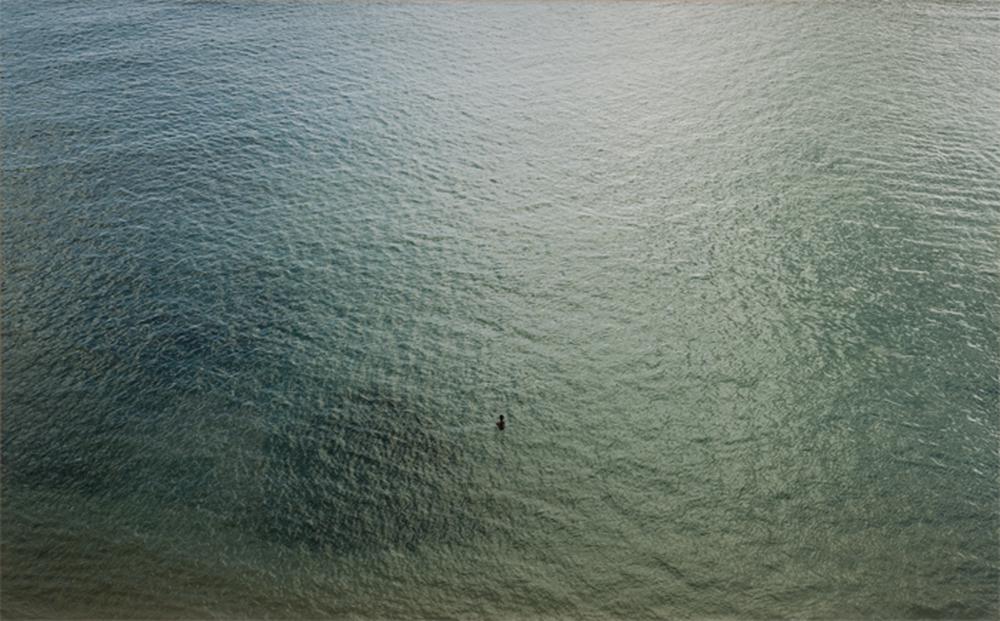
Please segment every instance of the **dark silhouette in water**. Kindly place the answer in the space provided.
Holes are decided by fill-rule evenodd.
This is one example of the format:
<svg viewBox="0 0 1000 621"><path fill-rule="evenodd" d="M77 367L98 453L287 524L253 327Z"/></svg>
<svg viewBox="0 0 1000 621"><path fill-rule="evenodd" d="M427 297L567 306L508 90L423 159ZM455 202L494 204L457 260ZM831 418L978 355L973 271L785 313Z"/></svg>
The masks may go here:
<svg viewBox="0 0 1000 621"><path fill-rule="evenodd" d="M503 431L505 428L506 424L503 415L500 415L499 419L496 423L497 429Z"/></svg>
<svg viewBox="0 0 1000 621"><path fill-rule="evenodd" d="M492 532L477 516L487 514L476 496L464 492L475 488L467 477L465 446L450 436L409 422L424 417L420 403L380 385L328 388L322 408L314 405L296 413L290 406L262 438L261 483L238 481L246 487L246 507L238 512L220 507L220 514L230 510L235 526L252 531L269 543L295 549L330 550L344 554L387 549L414 549L431 541L454 543L469 535ZM407 510L414 505L443 507L458 518L464 529L450 528L448 522L434 520L433 512ZM462 490L456 495L438 495L442 476Z"/></svg>

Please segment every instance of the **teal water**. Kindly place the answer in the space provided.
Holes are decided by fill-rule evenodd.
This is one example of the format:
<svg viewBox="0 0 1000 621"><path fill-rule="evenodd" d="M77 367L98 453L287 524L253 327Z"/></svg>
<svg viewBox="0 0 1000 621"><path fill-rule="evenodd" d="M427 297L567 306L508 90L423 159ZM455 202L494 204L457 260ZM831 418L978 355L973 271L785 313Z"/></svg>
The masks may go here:
<svg viewBox="0 0 1000 621"><path fill-rule="evenodd" d="M993 2L769 3L416 3L269 1L4 1L0 8L2 115L2 599L2 617L330 618L997 618L1000 602L1000 19ZM505 433L492 427L499 413L510 419Z"/></svg>

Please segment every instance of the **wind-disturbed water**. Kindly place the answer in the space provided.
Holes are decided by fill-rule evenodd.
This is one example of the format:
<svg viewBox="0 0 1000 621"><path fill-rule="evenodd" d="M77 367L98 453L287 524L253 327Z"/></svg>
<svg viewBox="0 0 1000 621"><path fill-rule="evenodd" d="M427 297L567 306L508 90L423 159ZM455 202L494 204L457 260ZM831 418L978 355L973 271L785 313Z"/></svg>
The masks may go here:
<svg viewBox="0 0 1000 621"><path fill-rule="evenodd" d="M2 67L3 414L2 607L4 616L335 617L989 617L1000 613L1000 28L996 4L985 2L634 4L601 3L419 4L276 2L6 2L0 8ZM492 427L499 413L511 421L502 435Z"/></svg>

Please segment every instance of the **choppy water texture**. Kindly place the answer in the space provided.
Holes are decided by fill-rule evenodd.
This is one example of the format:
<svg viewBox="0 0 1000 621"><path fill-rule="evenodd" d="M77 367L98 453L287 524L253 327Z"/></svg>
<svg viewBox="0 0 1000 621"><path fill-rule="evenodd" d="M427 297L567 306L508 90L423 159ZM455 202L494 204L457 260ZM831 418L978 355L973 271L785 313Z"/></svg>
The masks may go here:
<svg viewBox="0 0 1000 621"><path fill-rule="evenodd" d="M1000 20L995 2L383 4L379 3L4 0L0 10L2 62L3 340L2 612L4 616L321 617L988 617L1000 614ZM503 434L492 427L499 413L511 421Z"/></svg>

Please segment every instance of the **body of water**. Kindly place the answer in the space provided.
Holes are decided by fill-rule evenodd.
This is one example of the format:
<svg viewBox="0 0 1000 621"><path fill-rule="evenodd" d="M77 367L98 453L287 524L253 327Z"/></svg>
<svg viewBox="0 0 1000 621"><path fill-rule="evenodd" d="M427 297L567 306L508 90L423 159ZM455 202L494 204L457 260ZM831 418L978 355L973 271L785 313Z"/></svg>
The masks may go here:
<svg viewBox="0 0 1000 621"><path fill-rule="evenodd" d="M1000 606L1000 25L995 2L446 3L124 0L5 0L0 8L2 112L2 606L4 617L688 618L692 617L997 618Z"/></svg>

